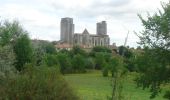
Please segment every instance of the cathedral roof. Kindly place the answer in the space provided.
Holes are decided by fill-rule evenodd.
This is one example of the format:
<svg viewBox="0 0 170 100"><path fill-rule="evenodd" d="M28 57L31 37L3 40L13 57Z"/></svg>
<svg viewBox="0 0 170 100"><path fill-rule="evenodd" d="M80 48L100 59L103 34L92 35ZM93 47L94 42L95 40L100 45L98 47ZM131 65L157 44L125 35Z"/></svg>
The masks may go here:
<svg viewBox="0 0 170 100"><path fill-rule="evenodd" d="M86 28L83 32L83 34L89 34L89 33Z"/></svg>

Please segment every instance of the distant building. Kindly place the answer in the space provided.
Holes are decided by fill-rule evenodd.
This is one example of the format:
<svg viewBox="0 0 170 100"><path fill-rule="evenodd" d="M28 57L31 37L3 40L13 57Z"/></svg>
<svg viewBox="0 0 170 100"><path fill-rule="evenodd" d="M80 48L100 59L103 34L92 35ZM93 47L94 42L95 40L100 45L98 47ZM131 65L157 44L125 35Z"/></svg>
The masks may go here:
<svg viewBox="0 0 170 100"><path fill-rule="evenodd" d="M100 35L90 34L87 30L86 28L83 32L84 33L75 33L74 36L74 43L73 41L74 45L79 45L84 47L85 48L91 48L97 46L107 46L108 47L110 43L110 40L108 35Z"/></svg>
<svg viewBox="0 0 170 100"><path fill-rule="evenodd" d="M61 27L60 32L60 39L61 41L69 44L73 44L74 29L73 19L71 18L65 17L67 18L62 18L61 21L60 29Z"/></svg>
<svg viewBox="0 0 170 100"><path fill-rule="evenodd" d="M84 33L74 33L74 28L73 19L71 18L65 17L67 18L62 18L61 21L61 29L60 40L58 45L59 49L60 47L65 48L69 48L75 45L78 45L84 48L91 48L97 46L105 46L109 47L110 41L110 39L108 35L107 34L107 26L106 21L103 21L99 23L97 23L97 31L96 33L98 34L90 34L87 30L86 28L83 32Z"/></svg>
<svg viewBox="0 0 170 100"><path fill-rule="evenodd" d="M95 34L100 35L107 35L107 25L106 21L104 21L97 23L96 27L97 25L96 31L97 33Z"/></svg>

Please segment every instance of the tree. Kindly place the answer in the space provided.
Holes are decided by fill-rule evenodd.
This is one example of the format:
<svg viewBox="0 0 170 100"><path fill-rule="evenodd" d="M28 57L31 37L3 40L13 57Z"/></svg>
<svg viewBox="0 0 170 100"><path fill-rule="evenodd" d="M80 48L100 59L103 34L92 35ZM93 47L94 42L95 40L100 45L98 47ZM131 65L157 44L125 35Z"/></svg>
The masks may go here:
<svg viewBox="0 0 170 100"><path fill-rule="evenodd" d="M92 51L97 52L103 52L112 53L111 49L110 49L106 47L101 46L97 46L93 48Z"/></svg>
<svg viewBox="0 0 170 100"><path fill-rule="evenodd" d="M72 60L72 65L75 72L85 72L85 59L82 55L78 54L76 56L75 54Z"/></svg>
<svg viewBox="0 0 170 100"><path fill-rule="evenodd" d="M0 24L0 45L4 46L11 43L11 42L16 40L18 37L24 33L26 33L26 31L24 31L18 21L16 21L10 22L6 20L5 22L4 20L4 22Z"/></svg>
<svg viewBox="0 0 170 100"><path fill-rule="evenodd" d="M44 44L42 44L43 49L44 47L45 52L51 54L55 54L56 53L56 49L54 45L52 43L48 42L44 42Z"/></svg>
<svg viewBox="0 0 170 100"><path fill-rule="evenodd" d="M106 47L101 46L97 46L93 48L90 53L90 56L94 57L96 52L99 52L110 53L108 54L112 53L112 50Z"/></svg>
<svg viewBox="0 0 170 100"><path fill-rule="evenodd" d="M90 69L95 69L95 62L93 58L89 57L85 59L86 64L85 62L85 68Z"/></svg>
<svg viewBox="0 0 170 100"><path fill-rule="evenodd" d="M53 66L57 66L58 64L57 55L51 54L47 54L45 57L45 61L47 65L47 66L52 67Z"/></svg>
<svg viewBox="0 0 170 100"><path fill-rule="evenodd" d="M73 56L79 54L83 56L87 56L87 55L86 51L82 49L82 48L78 46L74 46L72 50L70 52L72 57Z"/></svg>
<svg viewBox="0 0 170 100"><path fill-rule="evenodd" d="M68 73L72 73L73 69L72 67L71 60L67 54L63 53L59 53L57 56L58 61L60 68L60 72L63 74Z"/></svg>
<svg viewBox="0 0 170 100"><path fill-rule="evenodd" d="M122 46L121 46L117 49L119 49L119 55L121 55L127 58L130 58L132 55L132 53L129 48Z"/></svg>
<svg viewBox="0 0 170 100"><path fill-rule="evenodd" d="M33 52L34 60L33 60L35 65L38 66L42 65L46 63L44 59L48 58L50 54L51 55L56 55L56 50L53 44L50 42L42 40L32 40L33 50Z"/></svg>
<svg viewBox="0 0 170 100"><path fill-rule="evenodd" d="M28 63L32 62L33 52L33 51L32 47L31 42L27 34L24 34L22 35L17 39L15 44L14 45L14 51L16 55L16 59L15 66L18 71L24 70L23 69L25 64Z"/></svg>
<svg viewBox="0 0 170 100"><path fill-rule="evenodd" d="M137 80L138 85L143 87L144 88L150 88L150 89L152 93L151 98L155 97L160 91L161 90L160 86L161 84L165 84L170 82L170 58L170 14L170 3L167 4L163 3L162 4L162 10L159 10L158 12L151 16L149 13L146 20L140 14L139 17L141 20L144 27L144 30L138 34L136 33L140 39L140 41L139 43L145 48L144 51L143 55L139 56L138 60L138 64L139 72L141 73L139 78ZM166 98L170 98L170 92L166 92L169 93L168 97L166 93Z"/></svg>
<svg viewBox="0 0 170 100"><path fill-rule="evenodd" d="M108 66L110 73L111 71L112 77L112 98L111 96L112 100L122 100L123 98L122 92L123 86L123 79L126 74L126 70L123 66L123 61L122 57L118 56L115 56L111 58L109 63Z"/></svg>
<svg viewBox="0 0 170 100"><path fill-rule="evenodd" d="M102 52L98 52L96 53L95 54L95 60L96 66L95 67L96 69L100 69L104 68L106 60L105 62L105 55L103 54L106 54Z"/></svg>

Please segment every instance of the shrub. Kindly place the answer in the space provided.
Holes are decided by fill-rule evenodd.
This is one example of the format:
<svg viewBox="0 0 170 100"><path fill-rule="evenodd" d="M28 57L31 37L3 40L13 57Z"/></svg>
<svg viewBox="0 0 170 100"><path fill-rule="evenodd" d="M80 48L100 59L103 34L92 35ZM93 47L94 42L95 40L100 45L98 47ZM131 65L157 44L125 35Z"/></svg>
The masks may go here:
<svg viewBox="0 0 170 100"><path fill-rule="evenodd" d="M107 77L108 75L108 68L104 67L106 68L103 68L102 72L104 77Z"/></svg>
<svg viewBox="0 0 170 100"><path fill-rule="evenodd" d="M11 46L9 45L8 45L1 47L0 45L0 80L2 77L6 77L10 72L10 74L16 72L16 70L14 66L13 65L15 61L15 55L13 51Z"/></svg>
<svg viewBox="0 0 170 100"><path fill-rule="evenodd" d="M85 67L85 58L79 54L76 55L75 54L72 60L72 65L75 73L76 72L86 72Z"/></svg>
<svg viewBox="0 0 170 100"><path fill-rule="evenodd" d="M58 65L57 55L51 54L46 54L45 61L46 65L49 66L49 67Z"/></svg>
<svg viewBox="0 0 170 100"><path fill-rule="evenodd" d="M86 58L85 63L86 61L85 65L85 68L90 69L95 69L95 62L93 58L89 57L90 58Z"/></svg>
<svg viewBox="0 0 170 100"><path fill-rule="evenodd" d="M78 100L78 97L74 94L72 90L65 81L59 73L57 67L41 67L43 66L37 67L31 67L29 66L25 68L20 74L13 78L8 78L3 82L7 84L0 84L0 87L4 87L2 88L0 88L1 91L0 92L0 99L11 100L51 100Z"/></svg>
<svg viewBox="0 0 170 100"><path fill-rule="evenodd" d="M68 73L72 73L73 69L72 70L71 60L67 54L63 53L59 53L57 56L58 61L60 68L60 72L63 74Z"/></svg>

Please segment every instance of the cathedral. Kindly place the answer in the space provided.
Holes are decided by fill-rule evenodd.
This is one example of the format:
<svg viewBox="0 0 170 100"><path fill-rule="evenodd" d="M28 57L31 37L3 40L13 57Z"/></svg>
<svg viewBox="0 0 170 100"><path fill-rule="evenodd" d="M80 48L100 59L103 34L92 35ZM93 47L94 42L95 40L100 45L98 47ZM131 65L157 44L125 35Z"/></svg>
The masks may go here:
<svg viewBox="0 0 170 100"><path fill-rule="evenodd" d="M58 47L60 48L65 47L71 48L72 46L76 45L80 46L84 48L92 48L96 46L104 46L109 47L110 41L110 39L108 35L107 34L107 25L106 21L103 21L96 24L96 34L90 34L86 28L82 33L74 33L74 30L75 26L74 28L73 18L71 18L65 17L67 18L63 18L61 19L60 28L60 39Z"/></svg>

